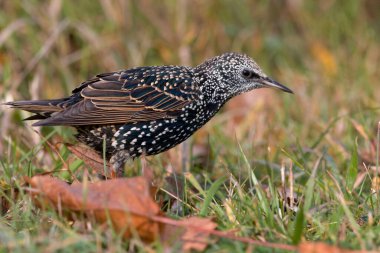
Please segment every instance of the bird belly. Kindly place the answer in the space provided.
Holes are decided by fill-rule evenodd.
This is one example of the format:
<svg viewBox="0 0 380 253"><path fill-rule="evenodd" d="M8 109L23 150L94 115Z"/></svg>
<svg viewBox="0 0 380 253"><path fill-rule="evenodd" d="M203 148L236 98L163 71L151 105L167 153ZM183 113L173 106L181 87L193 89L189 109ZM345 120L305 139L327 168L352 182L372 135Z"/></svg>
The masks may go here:
<svg viewBox="0 0 380 253"><path fill-rule="evenodd" d="M185 140L195 132L198 128L194 126L186 124L181 119L162 119L162 120L143 122L139 122L132 124L126 124L120 127L114 136L111 144L114 150L127 150L131 158L143 155L147 156L154 155L163 152L177 145Z"/></svg>
<svg viewBox="0 0 380 253"><path fill-rule="evenodd" d="M106 156L108 160L112 155L115 149L112 146L112 139L114 135L121 126L122 125L90 125L88 126L77 126L76 128L77 132L76 137L79 141L87 145L92 148L100 154L102 154L105 147Z"/></svg>

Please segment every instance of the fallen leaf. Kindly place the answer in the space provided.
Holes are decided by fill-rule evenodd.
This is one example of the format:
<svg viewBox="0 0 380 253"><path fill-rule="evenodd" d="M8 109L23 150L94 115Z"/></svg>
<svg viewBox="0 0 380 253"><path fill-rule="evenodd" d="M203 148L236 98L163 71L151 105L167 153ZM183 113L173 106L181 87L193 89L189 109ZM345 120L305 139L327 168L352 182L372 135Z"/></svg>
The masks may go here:
<svg viewBox="0 0 380 253"><path fill-rule="evenodd" d="M298 252L301 253L321 253L319 252L328 253L368 253L372 251L356 250L351 250L339 248L335 246L319 242L303 242L298 245Z"/></svg>
<svg viewBox="0 0 380 253"><path fill-rule="evenodd" d="M170 247L177 242L184 251L197 250L201 251L205 249L210 241L208 237L209 231L214 231L216 224L208 218L189 217L183 220L174 220L163 216L158 205L154 202L148 180L143 177L125 178L121 178L91 183L86 182L69 184L58 179L48 176L36 176L27 180L31 187L30 192L38 205L43 207L50 204L55 208L66 213L75 212L81 212L88 216L94 217L96 221L102 224L110 220L115 230L123 233L125 239L129 238L136 233L142 240L150 242L159 237L165 246Z"/></svg>
<svg viewBox="0 0 380 253"><path fill-rule="evenodd" d="M186 218L182 220L174 220L166 218L162 218L156 217L156 220L161 222L164 224L163 229L161 236L161 240L167 249L172 249L181 246L182 252L188 252L192 250L203 251L208 246L211 241L209 237L211 231L215 231L217 224L209 218L192 217Z"/></svg>
<svg viewBox="0 0 380 253"><path fill-rule="evenodd" d="M209 243L209 234L206 232L197 230L195 226L197 226L207 230L213 230L216 228L217 224L211 221L211 219L202 218L196 217L191 217L181 221L182 225L187 228L186 229L181 238L183 242L182 250L186 251L195 250L202 251L206 248Z"/></svg>
<svg viewBox="0 0 380 253"><path fill-rule="evenodd" d="M61 211L81 213L94 218L98 223L105 224L110 221L115 231L122 233L125 239L137 234L143 241L150 242L159 238L168 251L181 249L181 252L188 252L193 250L202 251L216 239L209 238L225 238L263 247L297 251L303 253L321 252L330 253L356 253L369 251L352 251L321 243L304 242L297 246L260 241L249 238L235 236L234 233L215 230L217 224L209 218L191 217L180 220L176 220L166 217L162 214L158 205L154 202L149 181L143 177L121 178L92 183L86 182L69 184L49 176L36 176L27 180L31 187L30 191L36 203L41 206L51 205Z"/></svg>
<svg viewBox="0 0 380 253"><path fill-rule="evenodd" d="M36 176L28 180L32 188L31 193L38 198L35 198L41 206L51 203L57 210L59 206L66 211L82 212L87 215L94 217L97 222L102 223L106 223L109 218L115 230L123 233L125 238L130 238L135 231L143 241L151 241L158 237L160 229L160 224L151 219L160 213L160 209L151 196L149 184L143 177L128 178L116 179L91 183L86 182L82 183L75 183L70 185L58 179L53 178L49 176Z"/></svg>

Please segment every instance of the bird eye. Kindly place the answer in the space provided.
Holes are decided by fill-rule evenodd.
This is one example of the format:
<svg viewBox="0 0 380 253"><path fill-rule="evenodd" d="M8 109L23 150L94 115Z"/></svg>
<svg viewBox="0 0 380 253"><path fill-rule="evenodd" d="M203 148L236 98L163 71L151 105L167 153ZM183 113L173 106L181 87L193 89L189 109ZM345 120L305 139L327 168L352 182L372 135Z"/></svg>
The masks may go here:
<svg viewBox="0 0 380 253"><path fill-rule="evenodd" d="M244 69L242 72L243 77L247 78L248 79L259 78L259 75L252 71L248 69Z"/></svg>

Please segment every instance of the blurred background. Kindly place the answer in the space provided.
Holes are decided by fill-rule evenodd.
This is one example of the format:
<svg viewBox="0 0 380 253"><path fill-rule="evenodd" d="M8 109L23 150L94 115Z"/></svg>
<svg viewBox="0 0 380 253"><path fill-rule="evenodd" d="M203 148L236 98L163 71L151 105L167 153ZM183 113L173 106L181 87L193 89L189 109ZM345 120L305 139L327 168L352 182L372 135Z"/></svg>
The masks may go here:
<svg viewBox="0 0 380 253"><path fill-rule="evenodd" d="M260 159L280 163L283 149L288 151L299 150L327 151L337 163L344 164L355 141L359 142L362 160L374 162L374 140L379 119L380 95L380 0L337 0L315 1L288 0L254 1L205 1L197 0L161 1L145 0L135 1L113 0L75 1L0 0L0 102L27 99L51 99L69 95L72 89L85 80L99 73L145 65L196 65L210 57L230 51L245 53L255 59L268 75L292 89L296 95L291 95L272 90L259 90L235 98L226 105L222 112L192 138L193 162L212 168L213 157L222 157L223 163L234 165L233 154L239 151L237 143L241 144L248 153L249 159L260 164ZM25 150L33 149L47 136L53 143L55 139L71 142L74 131L64 128L48 128L38 135L28 123L20 121L29 114L0 106L0 158L8 157L14 144ZM43 152L36 152L35 162L43 166L50 166L54 161ZM179 164L178 149L166 154L173 164Z"/></svg>

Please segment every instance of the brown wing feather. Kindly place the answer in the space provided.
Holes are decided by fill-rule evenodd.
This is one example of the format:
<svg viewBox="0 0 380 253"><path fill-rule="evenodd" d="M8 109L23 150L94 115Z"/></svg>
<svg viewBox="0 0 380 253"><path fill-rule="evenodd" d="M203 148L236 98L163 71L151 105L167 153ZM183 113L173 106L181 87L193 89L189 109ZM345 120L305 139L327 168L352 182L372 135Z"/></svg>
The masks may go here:
<svg viewBox="0 0 380 253"><path fill-rule="evenodd" d="M179 67L163 67L147 67L118 72L99 75L95 78L84 83L79 87L73 91L72 100L68 99L64 109L58 112L53 112L49 118L39 121L34 125L73 125L123 124L131 122L154 120L176 117L182 108L193 101L197 96L196 91L190 88L195 86L191 78L191 73L187 68Z"/></svg>

